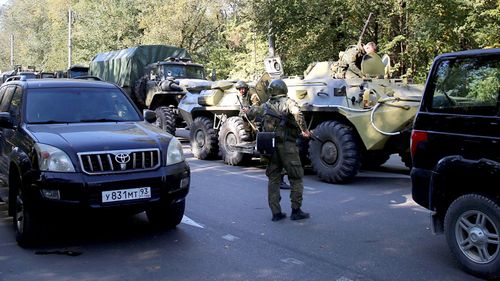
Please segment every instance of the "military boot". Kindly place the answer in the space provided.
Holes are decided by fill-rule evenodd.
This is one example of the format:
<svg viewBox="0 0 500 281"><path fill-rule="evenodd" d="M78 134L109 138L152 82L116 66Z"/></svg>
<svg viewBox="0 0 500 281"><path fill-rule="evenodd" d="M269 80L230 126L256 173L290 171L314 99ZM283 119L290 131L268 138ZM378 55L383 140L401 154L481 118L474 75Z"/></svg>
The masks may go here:
<svg viewBox="0 0 500 281"><path fill-rule="evenodd" d="M280 212L281 213L273 214L272 219L272 221L278 221L283 219L286 218L286 213Z"/></svg>
<svg viewBox="0 0 500 281"><path fill-rule="evenodd" d="M306 219L310 217L310 214L302 211L299 207L298 209L292 209L292 213L290 217L291 220L299 220Z"/></svg>

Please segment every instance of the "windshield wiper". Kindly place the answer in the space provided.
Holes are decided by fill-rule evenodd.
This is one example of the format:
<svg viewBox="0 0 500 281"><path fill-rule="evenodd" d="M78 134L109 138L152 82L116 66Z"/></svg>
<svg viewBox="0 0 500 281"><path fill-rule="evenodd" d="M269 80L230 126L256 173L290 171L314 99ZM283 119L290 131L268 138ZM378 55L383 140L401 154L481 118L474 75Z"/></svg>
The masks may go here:
<svg viewBox="0 0 500 281"><path fill-rule="evenodd" d="M120 119L106 118L101 118L99 119L83 119L78 122L80 122L84 123L97 122L115 122L124 121Z"/></svg>
<svg viewBox="0 0 500 281"><path fill-rule="evenodd" d="M70 121L54 120L47 120L45 121L41 121L29 122L29 124L48 124L65 123L75 123L75 121Z"/></svg>

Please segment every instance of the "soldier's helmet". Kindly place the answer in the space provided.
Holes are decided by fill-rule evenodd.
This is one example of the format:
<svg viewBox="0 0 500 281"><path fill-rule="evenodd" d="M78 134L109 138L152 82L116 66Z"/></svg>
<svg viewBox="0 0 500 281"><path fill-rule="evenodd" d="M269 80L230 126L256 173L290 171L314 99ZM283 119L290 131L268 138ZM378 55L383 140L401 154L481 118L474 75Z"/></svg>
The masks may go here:
<svg viewBox="0 0 500 281"><path fill-rule="evenodd" d="M247 84L244 81L240 80L236 83L235 89L236 88L238 91L240 88L244 88L248 89L249 88Z"/></svg>
<svg viewBox="0 0 500 281"><path fill-rule="evenodd" d="M288 90L287 86L283 80L279 79L274 79L276 80L272 80L267 89L268 89L268 93L272 96L276 96L285 95L287 94Z"/></svg>

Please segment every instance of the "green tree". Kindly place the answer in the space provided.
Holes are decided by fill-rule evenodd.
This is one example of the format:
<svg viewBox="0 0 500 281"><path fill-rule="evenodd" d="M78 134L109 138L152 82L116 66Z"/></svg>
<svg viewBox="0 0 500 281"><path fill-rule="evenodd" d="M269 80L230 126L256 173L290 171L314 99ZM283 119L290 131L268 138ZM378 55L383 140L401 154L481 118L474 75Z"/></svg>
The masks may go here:
<svg viewBox="0 0 500 281"><path fill-rule="evenodd" d="M75 13L74 34L73 41L74 59L76 63L81 63L88 64L97 53L121 49L131 47L139 44L144 30L139 26L139 21L142 16L139 7L143 1L131 0L106 0L102 1L84 0L79 0L71 6Z"/></svg>
<svg viewBox="0 0 500 281"><path fill-rule="evenodd" d="M285 71L288 74L302 73L310 62L338 59L338 53L349 45L353 43L345 26L345 19L343 13L345 9L345 1L335 0L319 0L315 1L297 0L256 0L251 3L251 13L254 17L255 26L259 30L260 36L267 38L270 33L274 34L276 38L276 51L283 58Z"/></svg>

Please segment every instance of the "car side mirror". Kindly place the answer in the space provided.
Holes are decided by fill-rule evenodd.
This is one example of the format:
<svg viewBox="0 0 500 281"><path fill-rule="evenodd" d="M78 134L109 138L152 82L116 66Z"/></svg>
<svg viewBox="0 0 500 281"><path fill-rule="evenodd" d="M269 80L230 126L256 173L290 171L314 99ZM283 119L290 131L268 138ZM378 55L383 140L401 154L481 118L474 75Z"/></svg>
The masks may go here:
<svg viewBox="0 0 500 281"><path fill-rule="evenodd" d="M143 111L144 119L149 123L154 123L156 121L157 117L155 112L151 110L147 110L147 109Z"/></svg>
<svg viewBox="0 0 500 281"><path fill-rule="evenodd" d="M9 112L0 112L0 127L3 128L13 128L14 126L11 115Z"/></svg>

